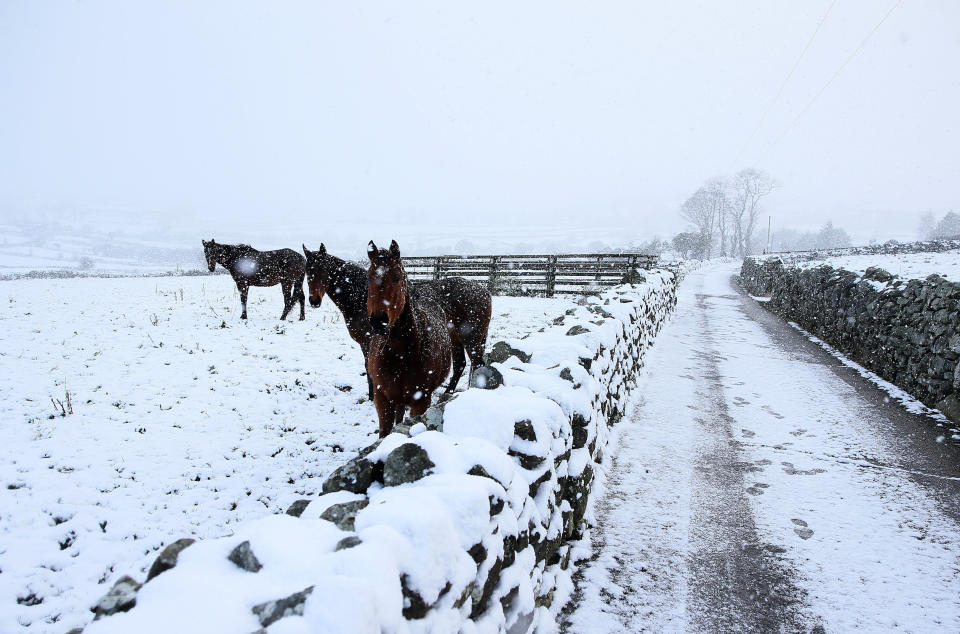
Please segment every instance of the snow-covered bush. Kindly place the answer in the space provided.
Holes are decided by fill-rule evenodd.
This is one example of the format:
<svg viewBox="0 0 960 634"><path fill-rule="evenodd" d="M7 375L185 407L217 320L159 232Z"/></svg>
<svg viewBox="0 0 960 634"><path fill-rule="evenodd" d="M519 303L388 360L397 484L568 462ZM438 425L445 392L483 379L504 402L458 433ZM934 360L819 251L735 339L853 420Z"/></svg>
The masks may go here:
<svg viewBox="0 0 960 634"><path fill-rule="evenodd" d="M643 356L676 303L677 274L667 271L649 271L643 284L623 286L585 300L529 336L492 344L488 362L502 375L503 385L491 390L471 389L434 408L363 451L328 477L321 496L293 502L287 512L242 525L233 536L191 544L183 539L162 552L143 586L125 576L95 609L103 617L87 627L88 634L111 632L445 632L550 631L572 588L572 541L582 537L588 522L593 475L606 447L609 427L620 419Z"/></svg>

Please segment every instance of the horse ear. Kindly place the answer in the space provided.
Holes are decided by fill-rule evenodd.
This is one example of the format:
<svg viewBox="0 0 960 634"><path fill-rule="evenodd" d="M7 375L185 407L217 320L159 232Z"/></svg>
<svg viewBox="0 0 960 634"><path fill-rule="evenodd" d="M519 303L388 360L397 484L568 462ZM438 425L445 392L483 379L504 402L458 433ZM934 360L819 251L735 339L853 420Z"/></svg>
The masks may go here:
<svg viewBox="0 0 960 634"><path fill-rule="evenodd" d="M400 260L400 250L398 245L396 241L392 239L389 252L392 258L398 261Z"/></svg>
<svg viewBox="0 0 960 634"><path fill-rule="evenodd" d="M326 249L324 243L321 243L319 250L319 253L324 254L326 254Z"/></svg>
<svg viewBox="0 0 960 634"><path fill-rule="evenodd" d="M305 256L309 257L311 254L310 252L305 245L305 244L302 243L302 248Z"/></svg>
<svg viewBox="0 0 960 634"><path fill-rule="evenodd" d="M208 245L208 241L201 239L203 246L207 246Z"/></svg>
<svg viewBox="0 0 960 634"><path fill-rule="evenodd" d="M372 240L368 244L367 251L367 255L371 262L375 262L379 250Z"/></svg>

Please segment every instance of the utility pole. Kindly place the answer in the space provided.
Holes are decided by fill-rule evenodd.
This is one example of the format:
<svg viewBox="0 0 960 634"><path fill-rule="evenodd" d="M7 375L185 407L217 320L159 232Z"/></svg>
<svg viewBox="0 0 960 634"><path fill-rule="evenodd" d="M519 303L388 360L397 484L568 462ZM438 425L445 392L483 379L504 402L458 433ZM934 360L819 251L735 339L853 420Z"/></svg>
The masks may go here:
<svg viewBox="0 0 960 634"><path fill-rule="evenodd" d="M767 245L765 253L770 253L771 249L771 233L772 219L772 215L768 215L768 228Z"/></svg>

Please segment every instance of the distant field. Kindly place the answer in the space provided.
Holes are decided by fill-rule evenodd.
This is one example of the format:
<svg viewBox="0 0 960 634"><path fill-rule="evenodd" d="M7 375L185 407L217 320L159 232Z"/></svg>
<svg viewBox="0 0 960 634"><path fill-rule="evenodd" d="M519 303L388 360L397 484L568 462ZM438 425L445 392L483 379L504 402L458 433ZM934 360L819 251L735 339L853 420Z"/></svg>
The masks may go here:
<svg viewBox="0 0 960 634"><path fill-rule="evenodd" d="M144 274L199 269L204 265L199 239L195 249L176 241L161 242L149 234L121 234L101 231L39 230L0 224L0 276L35 271L70 271L94 273Z"/></svg>
<svg viewBox="0 0 960 634"><path fill-rule="evenodd" d="M367 399L362 357L355 343L348 338L339 313L329 302L307 312L306 322L276 320L282 308L279 288L251 289L248 323L240 322L238 296L230 278L148 278L0 281L0 438L0 631L62 632L85 622L87 609L120 574L143 571L160 545L184 536L211 537L229 533L234 523L281 511L296 498L316 491L324 476L376 437L376 414ZM570 299L495 298L490 341L523 335L564 312Z"/></svg>

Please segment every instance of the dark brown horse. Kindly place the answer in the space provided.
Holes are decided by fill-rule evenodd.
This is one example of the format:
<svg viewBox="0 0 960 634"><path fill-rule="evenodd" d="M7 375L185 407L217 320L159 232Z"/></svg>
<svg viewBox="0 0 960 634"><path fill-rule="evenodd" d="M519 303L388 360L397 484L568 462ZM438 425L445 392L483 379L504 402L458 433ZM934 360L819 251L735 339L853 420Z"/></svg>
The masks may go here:
<svg viewBox="0 0 960 634"><path fill-rule="evenodd" d="M283 293L284 307L280 319L284 320L298 300L300 304L300 320L305 320L305 298L303 287L305 272L305 258L292 249L284 249L269 251L259 251L246 244L235 245L219 244L212 239L208 241L202 241L209 270L213 272L218 263L230 272L240 293L242 308L241 319L247 319L247 306L248 290L250 286L266 287L280 284Z"/></svg>
<svg viewBox="0 0 960 634"><path fill-rule="evenodd" d="M453 374L446 388L447 393L455 389L465 368L467 355L471 362L471 380L474 370L481 364L492 310L491 296L484 286L458 277L452 277L444 280L412 282L413 287L425 287L433 293L444 309L452 345ZM304 244L303 249L306 259L306 272L311 306L320 307L324 295L328 295L342 314L350 336L360 346L366 365L372 332L367 307L368 282L366 272L359 266L329 254L322 243L319 250L310 252ZM373 386L368 373L368 396L373 400Z"/></svg>
<svg viewBox="0 0 960 634"><path fill-rule="evenodd" d="M342 314L350 337L360 346L366 368L370 341L372 334L367 308L367 275L365 270L358 265L328 254L322 243L318 251L311 251L303 244L303 251L306 257L306 276L310 295L309 299L311 306L317 307L321 305L324 295L329 295L333 303ZM368 372L367 378L369 399L373 400L373 385Z"/></svg>
<svg viewBox="0 0 960 634"><path fill-rule="evenodd" d="M367 310L373 335L370 341L367 370L374 384L374 404L378 413L380 437L388 435L395 424L401 422L408 406L412 417L421 414L429 407L433 392L444 382L451 365L451 343L445 310L431 287L409 285L401 259L398 244L393 240L389 249L380 249L371 241L368 246L370 265L367 272L368 287Z"/></svg>

